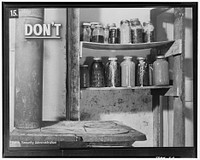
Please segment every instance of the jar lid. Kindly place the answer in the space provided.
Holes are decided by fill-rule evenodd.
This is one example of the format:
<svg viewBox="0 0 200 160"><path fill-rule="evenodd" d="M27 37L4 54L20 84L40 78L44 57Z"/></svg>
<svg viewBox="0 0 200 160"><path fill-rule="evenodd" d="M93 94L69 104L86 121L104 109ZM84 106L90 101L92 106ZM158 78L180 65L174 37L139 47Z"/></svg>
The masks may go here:
<svg viewBox="0 0 200 160"><path fill-rule="evenodd" d="M160 55L160 56L155 57L158 59L165 59L165 56L164 55Z"/></svg>
<svg viewBox="0 0 200 160"><path fill-rule="evenodd" d="M94 26L96 27L94 28L100 28L104 27L100 24L98 24Z"/></svg>
<svg viewBox="0 0 200 160"><path fill-rule="evenodd" d="M81 65L81 67L88 67L88 65L84 64L86 65Z"/></svg>
<svg viewBox="0 0 200 160"><path fill-rule="evenodd" d="M145 60L145 58L143 57L138 57L137 60Z"/></svg>
<svg viewBox="0 0 200 160"><path fill-rule="evenodd" d="M116 31L117 27L110 27L110 29L115 29Z"/></svg>
<svg viewBox="0 0 200 160"><path fill-rule="evenodd" d="M91 24L86 22L85 23L84 21L83 26L91 26Z"/></svg>
<svg viewBox="0 0 200 160"><path fill-rule="evenodd" d="M95 57L92 59L97 60L101 60L103 58L99 57Z"/></svg>
<svg viewBox="0 0 200 160"><path fill-rule="evenodd" d="M133 58L129 56L125 56L124 59L131 59Z"/></svg>
<svg viewBox="0 0 200 160"><path fill-rule="evenodd" d="M120 23L122 24L123 23L129 23L129 20L124 19L123 21L122 19Z"/></svg>
<svg viewBox="0 0 200 160"><path fill-rule="evenodd" d="M139 19L137 18L134 18L130 19L130 21L139 21Z"/></svg>
<svg viewBox="0 0 200 160"><path fill-rule="evenodd" d="M90 22L91 25L95 25L100 24L100 22Z"/></svg>
<svg viewBox="0 0 200 160"><path fill-rule="evenodd" d="M117 60L117 57L109 57L108 60Z"/></svg>

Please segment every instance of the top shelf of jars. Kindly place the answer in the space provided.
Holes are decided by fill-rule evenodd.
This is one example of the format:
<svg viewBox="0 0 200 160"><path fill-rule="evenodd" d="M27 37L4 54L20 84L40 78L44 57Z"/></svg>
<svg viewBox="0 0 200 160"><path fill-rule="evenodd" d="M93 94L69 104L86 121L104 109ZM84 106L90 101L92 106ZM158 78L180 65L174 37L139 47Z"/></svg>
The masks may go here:
<svg viewBox="0 0 200 160"><path fill-rule="evenodd" d="M137 50L148 49L162 47L167 46L165 47L170 46L176 41L162 41L158 42L144 43L127 44L111 44L90 42L82 41L80 42L81 44L81 48L85 48L99 50Z"/></svg>

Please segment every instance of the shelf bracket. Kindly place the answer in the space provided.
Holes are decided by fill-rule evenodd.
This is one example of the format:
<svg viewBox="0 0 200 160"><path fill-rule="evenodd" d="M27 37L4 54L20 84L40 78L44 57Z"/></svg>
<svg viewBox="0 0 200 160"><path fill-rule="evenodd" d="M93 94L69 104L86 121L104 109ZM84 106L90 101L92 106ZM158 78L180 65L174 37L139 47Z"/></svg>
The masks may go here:
<svg viewBox="0 0 200 160"><path fill-rule="evenodd" d="M166 57L178 55L182 53L182 40L180 39L176 40L175 41L166 53L165 56Z"/></svg>
<svg viewBox="0 0 200 160"><path fill-rule="evenodd" d="M80 48L79 57L82 58L82 54L83 44L84 43L80 42Z"/></svg>

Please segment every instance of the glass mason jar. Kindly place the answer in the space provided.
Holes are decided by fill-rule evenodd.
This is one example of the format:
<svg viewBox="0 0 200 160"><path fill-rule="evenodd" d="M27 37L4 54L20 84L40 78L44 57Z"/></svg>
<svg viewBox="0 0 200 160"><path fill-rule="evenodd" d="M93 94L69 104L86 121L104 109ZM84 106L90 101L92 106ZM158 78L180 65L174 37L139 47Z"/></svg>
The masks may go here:
<svg viewBox="0 0 200 160"><path fill-rule="evenodd" d="M169 85L169 69L168 62L166 61L164 56L157 56L156 59L156 61L154 61L153 66L153 84L156 85Z"/></svg>
<svg viewBox="0 0 200 160"><path fill-rule="evenodd" d="M114 44L118 42L117 35L117 27L110 27L109 32L109 43Z"/></svg>
<svg viewBox="0 0 200 160"><path fill-rule="evenodd" d="M131 43L142 43L143 41L143 28L138 18L134 18L136 19L132 19L130 20L131 32Z"/></svg>
<svg viewBox="0 0 200 160"><path fill-rule="evenodd" d="M124 61L120 64L121 66L121 86L126 87L134 87L135 85L135 64L132 60L131 61L132 57L125 56L124 59Z"/></svg>
<svg viewBox="0 0 200 160"><path fill-rule="evenodd" d="M90 42L91 36L91 30L90 25L91 27L90 23L83 23L82 37L82 40L85 41Z"/></svg>
<svg viewBox="0 0 200 160"><path fill-rule="evenodd" d="M149 82L149 78L148 65L146 62L144 57L138 57L137 60L138 60L137 69L137 86L142 86L140 87L147 86L148 86Z"/></svg>
<svg viewBox="0 0 200 160"><path fill-rule="evenodd" d="M91 75L91 87L105 87L105 71L104 66L102 62L102 59L100 58L93 58L94 60L91 66L91 70L90 73L91 71L90 77Z"/></svg>
<svg viewBox="0 0 200 160"><path fill-rule="evenodd" d="M89 70L88 65L81 65L80 68L80 87L83 88L87 88L90 86L89 82L90 84L89 80L90 82L89 74Z"/></svg>
<svg viewBox="0 0 200 160"><path fill-rule="evenodd" d="M130 39L130 24L128 20L122 20L120 23L120 43L123 44L129 44L131 42Z"/></svg>
<svg viewBox="0 0 200 160"><path fill-rule="evenodd" d="M104 28L104 43L107 43L105 44L109 43L109 26L107 25L108 26L104 26L103 30Z"/></svg>
<svg viewBox="0 0 200 160"><path fill-rule="evenodd" d="M95 27L92 33L92 42L100 43L104 43L104 31L102 25L95 25Z"/></svg>
<svg viewBox="0 0 200 160"><path fill-rule="evenodd" d="M149 43L154 41L154 27L151 22L147 22L149 23L145 22L143 23L144 29L144 39L143 37L144 41L144 42Z"/></svg>
<svg viewBox="0 0 200 160"><path fill-rule="evenodd" d="M117 62L117 58L116 57L113 57L108 59L109 61L107 62L105 71L106 75L106 86L109 87L119 87L121 84L121 80L120 82L121 77L119 76L121 76L120 71L120 66Z"/></svg>

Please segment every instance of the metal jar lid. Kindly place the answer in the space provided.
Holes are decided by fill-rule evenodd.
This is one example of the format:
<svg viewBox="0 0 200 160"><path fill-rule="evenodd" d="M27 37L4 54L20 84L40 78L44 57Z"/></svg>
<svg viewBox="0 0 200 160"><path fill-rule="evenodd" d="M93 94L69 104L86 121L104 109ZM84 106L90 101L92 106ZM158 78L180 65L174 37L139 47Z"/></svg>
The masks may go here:
<svg viewBox="0 0 200 160"><path fill-rule="evenodd" d="M159 59L165 59L165 56L164 55L160 55L155 58Z"/></svg>
<svg viewBox="0 0 200 160"><path fill-rule="evenodd" d="M100 57L95 57L92 59L97 60L102 60L102 58Z"/></svg>
<svg viewBox="0 0 200 160"><path fill-rule="evenodd" d="M132 59L132 57L130 56L125 56L124 59Z"/></svg>
<svg viewBox="0 0 200 160"><path fill-rule="evenodd" d="M138 57L137 60L145 60L145 58L143 57Z"/></svg>
<svg viewBox="0 0 200 160"><path fill-rule="evenodd" d="M117 57L109 57L108 60L117 60Z"/></svg>
<svg viewBox="0 0 200 160"><path fill-rule="evenodd" d="M81 65L81 67L86 68L89 66L87 65Z"/></svg>
<svg viewBox="0 0 200 160"><path fill-rule="evenodd" d="M84 21L83 26L91 26L91 24L86 22L85 23Z"/></svg>

